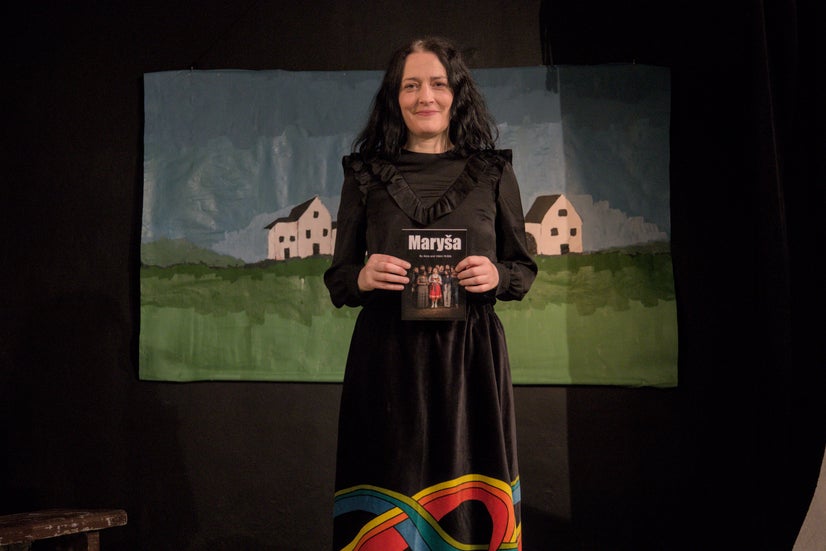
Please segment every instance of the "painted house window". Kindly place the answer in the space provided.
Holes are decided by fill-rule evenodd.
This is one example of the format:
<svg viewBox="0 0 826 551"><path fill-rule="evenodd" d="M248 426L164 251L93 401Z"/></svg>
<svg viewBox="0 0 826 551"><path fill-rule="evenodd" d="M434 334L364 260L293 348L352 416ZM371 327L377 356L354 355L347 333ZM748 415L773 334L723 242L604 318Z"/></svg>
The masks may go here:
<svg viewBox="0 0 826 551"><path fill-rule="evenodd" d="M290 238L290 242L294 242L296 239L296 237L291 235Z"/></svg>
<svg viewBox="0 0 826 551"><path fill-rule="evenodd" d="M323 236L327 237L326 236L328 235L329 231L328 229L324 228L323 231Z"/></svg>
<svg viewBox="0 0 826 551"><path fill-rule="evenodd" d="M572 237L577 235L577 229L575 228L571 228L570 230L570 234Z"/></svg>
<svg viewBox="0 0 826 551"><path fill-rule="evenodd" d="M318 218L319 216L319 211L313 211L313 218Z"/></svg>
<svg viewBox="0 0 826 551"><path fill-rule="evenodd" d="M559 234L559 232L557 228L555 227L553 228L551 228L550 233L551 236L558 236Z"/></svg>
<svg viewBox="0 0 826 551"><path fill-rule="evenodd" d="M307 239L311 238L311 230L307 229L309 230L306 230L306 237Z"/></svg>
<svg viewBox="0 0 826 551"><path fill-rule="evenodd" d="M279 243L283 243L284 241L284 236L279 236Z"/></svg>
<svg viewBox="0 0 826 551"><path fill-rule="evenodd" d="M566 217L568 213L567 214L567 209L559 209L558 212L558 216L561 217Z"/></svg>

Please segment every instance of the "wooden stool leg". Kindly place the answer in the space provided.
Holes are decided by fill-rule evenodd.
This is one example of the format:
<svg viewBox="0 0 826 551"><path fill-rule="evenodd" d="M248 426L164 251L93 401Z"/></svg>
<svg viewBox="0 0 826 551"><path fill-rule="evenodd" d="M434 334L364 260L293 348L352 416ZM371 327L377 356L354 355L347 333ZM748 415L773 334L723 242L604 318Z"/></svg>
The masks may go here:
<svg viewBox="0 0 826 551"><path fill-rule="evenodd" d="M85 532L86 536L86 551L100 551L100 537L98 531Z"/></svg>

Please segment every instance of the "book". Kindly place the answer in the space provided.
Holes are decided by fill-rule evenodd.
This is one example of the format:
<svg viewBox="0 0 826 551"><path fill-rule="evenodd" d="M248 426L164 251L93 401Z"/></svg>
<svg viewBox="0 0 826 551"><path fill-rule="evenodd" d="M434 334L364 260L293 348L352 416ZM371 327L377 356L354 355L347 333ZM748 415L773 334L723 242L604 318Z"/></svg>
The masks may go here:
<svg viewBox="0 0 826 551"><path fill-rule="evenodd" d="M467 229L403 229L403 249L411 266L408 276L410 280L402 293L402 302L401 315L403 320L465 320L466 310L466 291L458 282L455 267L467 254Z"/></svg>

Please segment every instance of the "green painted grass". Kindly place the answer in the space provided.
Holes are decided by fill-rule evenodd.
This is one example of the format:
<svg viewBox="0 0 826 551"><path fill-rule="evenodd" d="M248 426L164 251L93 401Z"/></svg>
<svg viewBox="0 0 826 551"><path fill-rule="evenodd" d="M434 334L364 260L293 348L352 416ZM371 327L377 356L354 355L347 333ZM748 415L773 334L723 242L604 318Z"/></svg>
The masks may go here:
<svg viewBox="0 0 826 551"><path fill-rule="evenodd" d="M142 379L178 381L209 380L305 381L340 382L357 309L332 307L322 276L330 258L316 258L231 267L209 267L198 263L165 267L145 266L141 268L140 375ZM649 251L620 251L538 258L539 274L528 296L521 302L498 302L496 309L505 326L515 384L592 384L671 387L677 385L677 325L671 257L667 252Z"/></svg>

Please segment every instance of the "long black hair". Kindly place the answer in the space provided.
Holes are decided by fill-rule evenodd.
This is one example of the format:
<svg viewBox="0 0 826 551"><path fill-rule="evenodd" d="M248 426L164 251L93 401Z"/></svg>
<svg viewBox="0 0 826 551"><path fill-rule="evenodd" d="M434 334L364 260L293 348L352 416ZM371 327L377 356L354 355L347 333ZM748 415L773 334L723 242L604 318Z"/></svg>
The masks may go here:
<svg viewBox="0 0 826 551"><path fill-rule="evenodd" d="M436 55L446 70L448 81L453 97L450 115L449 138L456 152L462 155L468 155L474 152L494 148L498 137L498 131L494 120L458 49L449 41L440 37L427 37L417 39L398 49L392 55L380 87L372 102L370 115L367 123L354 142L352 150L367 158L377 156L392 160L397 158L407 141L407 131L399 105L399 93L406 59L409 54L415 52L430 52Z"/></svg>

